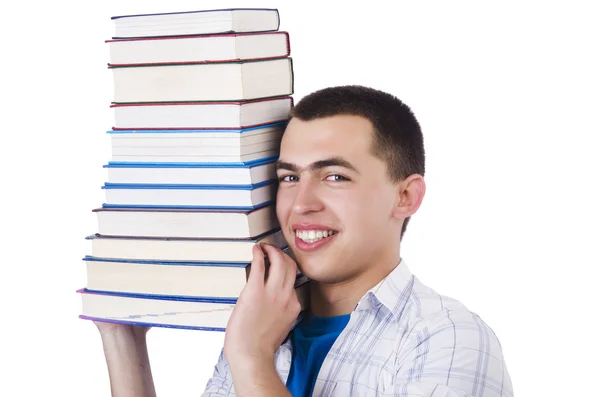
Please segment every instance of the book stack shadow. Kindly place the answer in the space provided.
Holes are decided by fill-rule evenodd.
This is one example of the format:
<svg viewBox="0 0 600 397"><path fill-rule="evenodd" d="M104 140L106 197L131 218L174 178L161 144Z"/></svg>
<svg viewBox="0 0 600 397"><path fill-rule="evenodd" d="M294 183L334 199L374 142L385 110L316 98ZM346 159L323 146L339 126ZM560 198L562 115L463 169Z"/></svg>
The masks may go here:
<svg viewBox="0 0 600 397"><path fill-rule="evenodd" d="M97 233L87 236L92 251L83 258L87 271L87 287L78 290L82 301L81 319L125 324L223 331L249 274L253 246L260 241L267 242L291 254L276 217L274 204L277 186L274 164L279 155L279 145L293 102L293 71L288 32L279 31L279 12L274 9L228 9L112 17L116 35L106 41L110 55L109 68L115 84L112 105L115 125L107 132L111 143L111 158L105 165L107 179L102 187L105 199L101 207L93 210L97 217ZM308 280L298 272L296 288L301 304L306 305Z"/></svg>

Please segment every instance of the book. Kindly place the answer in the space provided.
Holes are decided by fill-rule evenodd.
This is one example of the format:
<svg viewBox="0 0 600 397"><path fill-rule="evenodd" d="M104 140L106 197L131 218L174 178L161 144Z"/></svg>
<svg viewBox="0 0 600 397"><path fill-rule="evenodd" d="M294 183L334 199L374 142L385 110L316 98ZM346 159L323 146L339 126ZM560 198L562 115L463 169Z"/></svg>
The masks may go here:
<svg viewBox="0 0 600 397"><path fill-rule="evenodd" d="M191 64L130 66L117 66L109 67L112 71L114 83L114 103L186 102L203 101L240 101L289 95L293 94L293 71L292 58L250 61Z"/></svg>
<svg viewBox="0 0 600 397"><path fill-rule="evenodd" d="M111 138L111 149L114 157L127 155L132 156L143 154L150 156L171 156L175 157L181 155L191 157L215 156L224 155L243 155L263 151L278 149L286 123L278 123L241 129L221 130L204 129L200 130L145 130L141 131L131 130L107 131Z"/></svg>
<svg viewBox="0 0 600 397"><path fill-rule="evenodd" d="M121 38L193 35L223 33L233 33L275 31L279 29L279 14L277 9L259 8L232 8L228 9L221 9L159 13L113 16L111 19L114 25L114 38Z"/></svg>
<svg viewBox="0 0 600 397"><path fill-rule="evenodd" d="M273 156L279 156L279 149L277 145L273 143L273 148L269 150L254 151L254 148L247 148L246 152L241 153L238 151L230 149L225 153L214 155L206 152L194 153L193 150L184 150L187 154L180 153L176 154L169 153L169 149L159 148L152 153L147 150L134 148L128 149L128 153L124 153L120 150L113 150L112 162L158 162L179 164L188 163L198 163L202 162L215 163L232 163L247 162ZM222 152L229 148L221 148Z"/></svg>
<svg viewBox="0 0 600 397"><path fill-rule="evenodd" d="M252 185L182 185L166 184L162 185L142 184L122 184L106 183L101 187L105 192L106 201L103 205L104 208L195 208L235 208L247 210L253 209L275 200L277 185L273 179Z"/></svg>
<svg viewBox="0 0 600 397"><path fill-rule="evenodd" d="M193 297L165 296L146 295L89 290L85 287L77 291L81 295L82 307L79 318L89 320L134 325L198 330L213 331L225 331L228 321L238 299ZM301 306L301 312L296 322L301 318L303 311L309 306L309 289L310 281L304 281L296 287L296 293Z"/></svg>
<svg viewBox="0 0 600 397"><path fill-rule="evenodd" d="M252 260L243 262L178 261L152 261L117 259L90 256L86 256L82 259L86 264L87 288L91 290L113 292L124 292L138 294L163 296L204 297L219 298L238 298L246 284L249 275ZM304 277L300 273L297 277Z"/></svg>
<svg viewBox="0 0 600 397"><path fill-rule="evenodd" d="M127 208L97 208L93 210L97 215L99 234L110 236L159 237L224 238L254 238L266 232L279 227L275 212L274 203L270 203L251 210L206 208L202 209Z"/></svg>
<svg viewBox="0 0 600 397"><path fill-rule="evenodd" d="M198 163L180 164L158 163L128 162L109 162L103 166L107 171L107 181L113 183L136 183L159 184L201 184L214 185L218 184L233 185L249 185L276 178L275 166L276 156L265 158L243 163Z"/></svg>
<svg viewBox="0 0 600 397"><path fill-rule="evenodd" d="M113 79L113 127L107 132L111 142L111 157L106 166L107 180L102 187L106 201L93 211L97 219L97 231L85 238L91 243L91 255L84 256L87 276L87 286L81 289L82 319L139 325L224 331L230 315L247 281L253 257L252 248L259 241L269 242L293 257L275 213L277 179L274 166L279 154L279 145L293 105L294 79L288 32L279 32L279 15L277 9L228 9L114 16L115 35L105 42L110 52L108 67ZM309 280L298 272L295 287L303 309L307 307Z"/></svg>
<svg viewBox="0 0 600 397"><path fill-rule="evenodd" d="M194 102L135 104L112 104L115 123L113 130L181 130L188 129L192 130L209 129L242 129L287 121L293 104L293 97L288 96L237 102Z"/></svg>
<svg viewBox="0 0 600 397"><path fill-rule="evenodd" d="M216 262L251 262L253 257L252 248L258 242L266 242L280 249L285 249L288 245L280 228L276 228L254 238L245 238L231 239L217 238L211 239L166 237L162 238L124 237L113 237L96 234L85 237L91 244L91 256L115 259L161 261L196 261L200 258L205 261Z"/></svg>
<svg viewBox="0 0 600 397"><path fill-rule="evenodd" d="M154 64L192 63L253 60L288 57L290 53L290 47L289 36L287 32L266 32L261 33L221 34L198 36L188 36L105 40L109 48L110 59L109 66L116 66Z"/></svg>

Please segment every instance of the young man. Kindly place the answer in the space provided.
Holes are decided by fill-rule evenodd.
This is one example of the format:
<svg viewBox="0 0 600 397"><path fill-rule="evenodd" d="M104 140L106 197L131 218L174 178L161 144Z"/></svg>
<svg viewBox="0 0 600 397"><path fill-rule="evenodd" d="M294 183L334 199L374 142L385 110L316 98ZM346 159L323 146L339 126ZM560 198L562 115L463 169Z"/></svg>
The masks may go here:
<svg viewBox="0 0 600 397"><path fill-rule="evenodd" d="M400 242L411 216L418 210L425 193L425 159L423 139L419 124L409 108L390 94L361 86L345 86L323 89L305 97L295 106L282 140L278 164L277 216L297 263L272 245L256 246L248 283L240 297L227 327L224 348L203 396L366 396L445 397L513 397L512 386L499 341L490 327L458 301L438 294L411 274L407 263L400 255ZM143 396L154 394L145 341L145 329L98 324L101 331L114 395ZM297 326L290 330L301 309L293 287L297 267L310 278L310 308ZM266 279L262 252L268 255L271 266Z"/></svg>

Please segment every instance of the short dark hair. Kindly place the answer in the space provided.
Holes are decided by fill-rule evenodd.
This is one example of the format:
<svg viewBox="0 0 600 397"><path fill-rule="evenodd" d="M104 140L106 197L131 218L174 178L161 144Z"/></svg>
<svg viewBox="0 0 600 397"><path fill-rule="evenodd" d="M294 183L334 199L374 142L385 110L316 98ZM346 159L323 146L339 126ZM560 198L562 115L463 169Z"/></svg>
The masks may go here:
<svg viewBox="0 0 600 397"><path fill-rule="evenodd" d="M419 124L411 109L399 99L391 94L376 89L358 85L349 85L325 88L314 92L302 98L290 111L290 117L305 121L337 115L352 115L361 116L369 120L373 126L374 134L371 149L372 153L386 163L388 176L392 182L400 181L413 174L425 175L425 155L423 135ZM405 232L410 216L404 222L401 234L401 239Z"/></svg>

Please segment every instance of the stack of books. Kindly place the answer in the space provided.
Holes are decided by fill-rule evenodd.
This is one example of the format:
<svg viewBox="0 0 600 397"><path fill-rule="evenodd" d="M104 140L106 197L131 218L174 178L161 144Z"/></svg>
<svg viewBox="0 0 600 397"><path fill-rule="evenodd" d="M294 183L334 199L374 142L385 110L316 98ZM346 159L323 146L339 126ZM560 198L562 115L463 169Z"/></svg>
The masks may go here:
<svg viewBox="0 0 600 397"><path fill-rule="evenodd" d="M291 254L275 215L276 176L273 164L278 157L280 140L293 102L293 70L288 33L279 31L279 12L275 9L229 9L113 17L116 35L106 42L110 50L109 68L114 78L114 126L108 133L111 140L112 159L106 164L107 180L103 187L106 200L96 212L98 225L97 233L87 237L91 243L91 254L83 258L87 268L87 287L80 289L83 319L130 324L223 331L239 295L246 283L252 258L252 246L259 241L268 242ZM298 274L296 286L301 304L306 305L306 278Z"/></svg>

